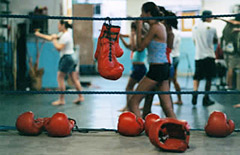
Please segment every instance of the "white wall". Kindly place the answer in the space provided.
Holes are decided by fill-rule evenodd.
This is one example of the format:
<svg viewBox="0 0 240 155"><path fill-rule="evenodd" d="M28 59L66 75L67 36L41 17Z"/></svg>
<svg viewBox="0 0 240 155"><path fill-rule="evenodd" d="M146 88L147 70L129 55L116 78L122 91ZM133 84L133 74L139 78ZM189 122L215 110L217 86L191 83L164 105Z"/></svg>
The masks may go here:
<svg viewBox="0 0 240 155"><path fill-rule="evenodd" d="M151 0L154 2L158 5L163 6L167 9L172 11L175 12L190 10L198 10L200 6L201 8L201 2L202 4L201 0Z"/></svg>
<svg viewBox="0 0 240 155"><path fill-rule="evenodd" d="M240 4L239 0L87 0L88 2L102 3L102 12L101 16L104 17L108 16L115 17L127 17L125 16L138 17L141 12L141 8L142 4L148 1L152 1L159 5L165 6L168 9L175 11L179 11L193 9L199 9L201 10L208 9L213 11L213 14L227 14L231 13L233 5ZM60 5L63 0L10 0L10 9L13 14L21 14L25 15L34 10L35 6L48 6L48 14L51 15L56 16L60 15ZM121 33L130 33L130 21L115 21L114 23L121 26ZM58 20L49 20L49 33L57 33L57 24ZM220 37L222 30L225 25L225 23L221 21L216 21L216 20L212 22L216 27ZM15 19L19 22L24 19ZM81 0L84 2L86 2L86 0ZM102 24L97 24L98 26Z"/></svg>
<svg viewBox="0 0 240 155"><path fill-rule="evenodd" d="M103 17L126 17L126 0L99 0L95 1L93 0L89 2L96 3L100 3L101 5L101 14L99 15L94 15L94 17L98 17L96 18ZM102 25L104 21L93 21L93 36L94 38L98 38L100 31L99 31L102 27ZM115 20L110 22L114 25L117 25L121 27L121 33L125 32L126 30L126 22L123 20Z"/></svg>
<svg viewBox="0 0 240 155"><path fill-rule="evenodd" d="M37 6L41 7L46 6L47 6L48 10L48 15L57 16L61 15L60 14L60 5L62 1L63 0L10 0L10 10L12 13L13 14L19 14L26 15L30 12L35 10L33 9ZM49 33L54 33L58 32L57 27L58 20L49 20L48 23L49 21L48 25ZM16 19L18 23L21 22L22 22L27 19Z"/></svg>
<svg viewBox="0 0 240 155"><path fill-rule="evenodd" d="M212 11L214 15L223 14L228 14L232 13L232 9L234 5L239 4L240 4L240 0L137 0L139 1L133 0L127 0L127 15L135 17L138 17L140 14L142 4L148 1L152 1L158 5L164 6L165 8L173 11L174 12L178 12L192 10L198 10L202 13L202 10L207 10L207 9ZM221 37L223 28L224 28L225 24L225 22L217 20L213 20L212 24L217 28L217 32L219 37ZM191 33L188 33L187 37L191 37ZM127 28L127 32L129 33L129 28ZM228 19L232 19L230 18L225 18ZM198 19L195 20L198 21Z"/></svg>
<svg viewBox="0 0 240 155"><path fill-rule="evenodd" d="M126 6L127 8L126 16L135 17L139 17L141 13L141 9L142 5L143 4L149 0L127 0ZM126 31L124 31L125 33L130 34L130 25L131 21L126 21Z"/></svg>

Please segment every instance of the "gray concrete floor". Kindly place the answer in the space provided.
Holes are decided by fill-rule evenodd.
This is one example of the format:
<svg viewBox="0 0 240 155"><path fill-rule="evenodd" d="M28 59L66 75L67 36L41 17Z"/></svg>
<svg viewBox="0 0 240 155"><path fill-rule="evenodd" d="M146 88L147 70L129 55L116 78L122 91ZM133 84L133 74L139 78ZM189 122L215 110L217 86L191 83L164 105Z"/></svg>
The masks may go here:
<svg viewBox="0 0 240 155"><path fill-rule="evenodd" d="M77 121L77 125L81 128L97 128L116 129L118 117L121 114L118 110L122 108L126 103L126 99L125 95L112 95L90 94L85 96L85 101L79 105L71 103L78 95L66 95L66 105L62 106L52 106L51 102L57 99L59 95L0 95L0 126L14 126L18 115L27 111L33 111L36 117L49 117L58 112L63 112ZM43 134L37 137L19 136L15 130L4 132L0 130L0 137L1 141L0 148L0 154L84 154L117 154L158 154L162 152L151 145L148 139L144 134L138 137L124 137L114 133L105 132L86 134L78 133L74 132L72 136L64 138L51 138ZM195 107L191 105L191 95L182 95L183 105L174 105L174 110L178 118L188 121L192 129L203 129L207 121L209 115L213 110L218 110L226 113L229 119L234 120L237 130L240 127L239 110L232 107L235 104L240 103L240 99L239 95L210 95L216 104L206 107L202 107L202 94L198 98L198 103ZM239 133L235 132L231 135L225 138L208 138L203 131L191 131L190 148L185 152L188 154L239 154L240 148L238 147L240 138ZM116 81L109 81L97 76L81 76L81 81L91 82L91 87L84 87L84 90L103 91L124 91L129 76L124 76ZM180 77L177 79L184 90L192 91L192 78ZM152 112L165 118L160 106L152 106ZM199 90L204 91L205 82L201 81ZM157 94L155 95L154 102L158 102ZM174 102L176 99L176 95L172 95ZM53 151L51 145L55 146ZM170 90L174 91L173 86ZM213 90L216 88L213 86Z"/></svg>
<svg viewBox="0 0 240 155"><path fill-rule="evenodd" d="M37 155L75 155L79 154L90 155L127 155L138 154L142 155L175 154L182 154L180 153L164 152L151 144L148 138L145 134L135 137L128 137L122 136L117 133L113 132L102 132L84 133L80 133L74 132L71 136L63 138L55 138L49 137L43 133L38 136L21 136L15 131L10 131L8 132L0 132L1 143L0 146L0 154L3 155ZM191 155L238 155L240 150L239 145L240 137L237 133L233 133L229 136L224 138L211 138L206 136L204 132L200 131L192 131L190 140L189 147L184 153L184 154Z"/></svg>

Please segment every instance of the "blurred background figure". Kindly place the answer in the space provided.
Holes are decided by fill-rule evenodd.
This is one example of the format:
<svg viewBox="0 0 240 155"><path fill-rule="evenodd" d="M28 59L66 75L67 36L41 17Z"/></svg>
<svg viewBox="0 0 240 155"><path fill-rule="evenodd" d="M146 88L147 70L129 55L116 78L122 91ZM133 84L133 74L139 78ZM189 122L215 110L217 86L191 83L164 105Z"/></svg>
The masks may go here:
<svg viewBox="0 0 240 155"><path fill-rule="evenodd" d="M127 43L124 39L124 36L129 36L127 35L120 34L120 38L123 43L125 47L131 50L132 69L125 91L132 91L134 90L134 86L141 80L146 73L147 70L145 64L146 54L146 50L141 51L137 51L136 48L136 32L137 28L136 26L136 22L132 22L131 25L131 33L129 38L130 42L131 43ZM127 104L126 104L124 108L123 108L118 111L123 111L121 112L128 110ZM127 101L126 103L128 102L131 96L130 94L127 94Z"/></svg>

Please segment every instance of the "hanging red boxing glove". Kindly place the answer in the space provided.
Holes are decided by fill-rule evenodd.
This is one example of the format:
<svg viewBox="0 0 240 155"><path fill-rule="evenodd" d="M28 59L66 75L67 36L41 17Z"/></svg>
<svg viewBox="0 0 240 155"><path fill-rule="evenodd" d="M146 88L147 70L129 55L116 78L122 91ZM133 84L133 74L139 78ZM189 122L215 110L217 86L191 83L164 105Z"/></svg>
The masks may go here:
<svg viewBox="0 0 240 155"><path fill-rule="evenodd" d="M123 52L118 43L118 40L120 28L119 26L112 26L114 25L104 23L102 27L102 29L98 39L97 48L94 56L98 61L98 71L101 76L107 79L112 80L116 80L120 78L124 69L123 65L118 62L116 58L116 57L120 57L123 53Z"/></svg>
<svg viewBox="0 0 240 155"><path fill-rule="evenodd" d="M118 62L115 55L114 54L115 48L114 43L107 38L102 38L101 41L101 51L98 55L98 71L101 76L107 79L111 80L115 80L119 79L122 75L122 73L124 69L123 65Z"/></svg>
<svg viewBox="0 0 240 155"><path fill-rule="evenodd" d="M227 120L227 118L226 114L223 113L218 111L215 111L210 114L210 115L207 123L205 127L205 131L208 136L220 137L224 137L229 135L234 131L235 125L233 121L231 120Z"/></svg>
<svg viewBox="0 0 240 155"><path fill-rule="evenodd" d="M118 131L121 135L130 136L136 136L143 132L144 130L144 120L141 118L137 118L136 115L131 112L126 112L122 113L119 117L118 122Z"/></svg>
<svg viewBox="0 0 240 155"><path fill-rule="evenodd" d="M34 117L34 113L30 111L28 112L26 112L22 114L17 118L16 123L16 127L19 132L24 135L38 135L42 132L43 126L44 121L39 119L35 120Z"/></svg>
<svg viewBox="0 0 240 155"><path fill-rule="evenodd" d="M145 118L145 131L146 135L148 135L150 127L156 120L160 119L160 116L157 115L152 113L149 113Z"/></svg>
<svg viewBox="0 0 240 155"><path fill-rule="evenodd" d="M96 60L98 59L98 55L100 51L100 42L101 38L103 38L105 32L106 34L107 29L109 29L109 25L105 23L102 25L102 28L100 34L98 38L97 46L94 56Z"/></svg>
<svg viewBox="0 0 240 155"><path fill-rule="evenodd" d="M98 57L98 53L100 52L100 40L104 37L106 37L106 34L110 32L110 36L114 42L115 50L114 52L116 57L121 57L123 54L124 53L122 49L119 45L119 36L120 28L119 26L109 25L105 23L104 23L101 30L100 34L98 38L97 46L94 56L97 61Z"/></svg>
<svg viewBox="0 0 240 155"><path fill-rule="evenodd" d="M75 125L75 121L73 120L69 120L66 114L59 112L55 114L49 119L44 122L44 126L46 130L47 131L49 136L58 137L63 137L68 136L70 135L72 130Z"/></svg>
<svg viewBox="0 0 240 155"><path fill-rule="evenodd" d="M184 152L189 146L190 132L190 128L187 122L186 121L182 121L171 118L166 118L162 119L159 119L152 124L149 130L149 138L151 143L156 146L166 151Z"/></svg>
<svg viewBox="0 0 240 155"><path fill-rule="evenodd" d="M120 28L119 26L115 26L111 25L110 30L111 34L111 38L113 38L114 42L115 49L115 53L116 57L121 57L123 54L124 53L122 49L119 44L119 38Z"/></svg>

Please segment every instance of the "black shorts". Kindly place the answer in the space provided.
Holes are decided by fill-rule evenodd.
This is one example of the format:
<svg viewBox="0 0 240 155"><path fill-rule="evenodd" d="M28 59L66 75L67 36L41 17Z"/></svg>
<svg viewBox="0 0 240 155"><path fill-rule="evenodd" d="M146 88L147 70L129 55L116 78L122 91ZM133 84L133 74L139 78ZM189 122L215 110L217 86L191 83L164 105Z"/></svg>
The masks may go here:
<svg viewBox="0 0 240 155"><path fill-rule="evenodd" d="M71 55L63 55L60 60L59 63L58 70L67 74L72 72L75 71L76 66L75 62L72 57Z"/></svg>
<svg viewBox="0 0 240 155"><path fill-rule="evenodd" d="M200 80L206 78L208 80L210 80L215 77L216 73L216 69L215 60L214 58L204 58L206 59L196 60L195 63L195 67L194 80Z"/></svg>
<svg viewBox="0 0 240 155"><path fill-rule="evenodd" d="M149 70L146 76L151 79L153 80L161 83L163 81L169 79L170 65L171 64L166 63L164 64L152 64L149 66Z"/></svg>
<svg viewBox="0 0 240 155"><path fill-rule="evenodd" d="M147 71L145 64L133 64L132 68L132 72L130 76L132 78L138 82L141 80L146 73L146 69Z"/></svg>

